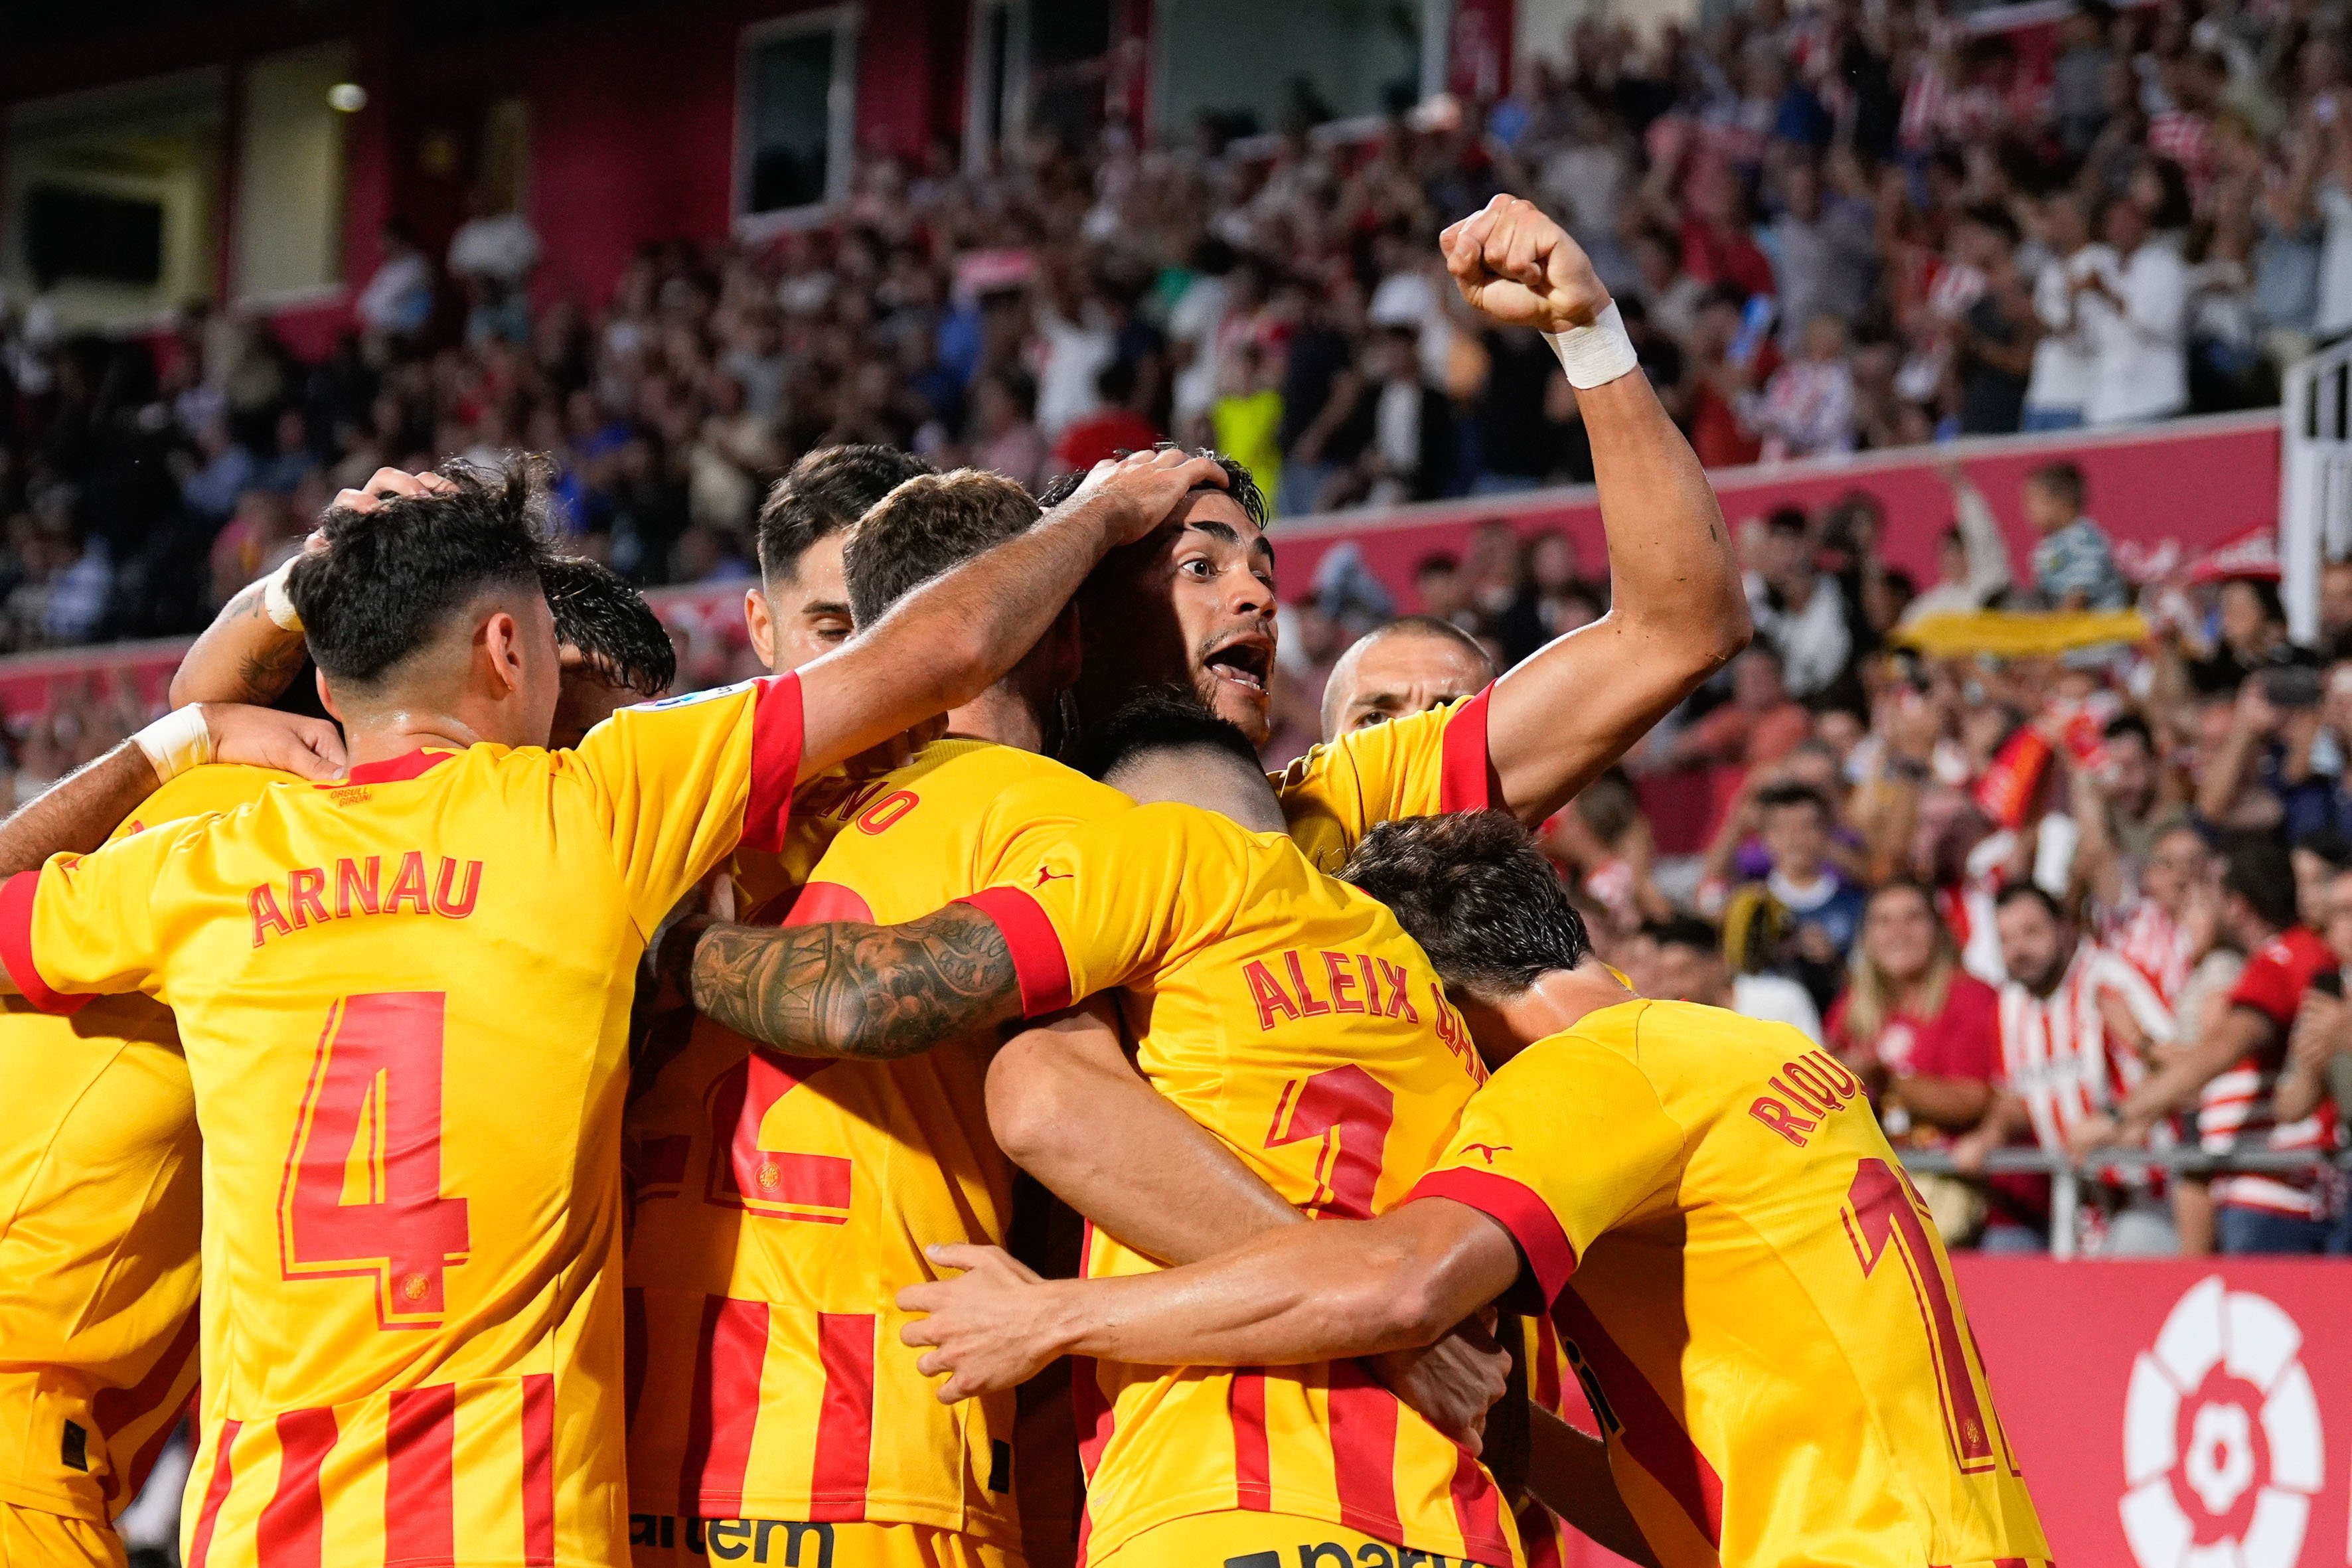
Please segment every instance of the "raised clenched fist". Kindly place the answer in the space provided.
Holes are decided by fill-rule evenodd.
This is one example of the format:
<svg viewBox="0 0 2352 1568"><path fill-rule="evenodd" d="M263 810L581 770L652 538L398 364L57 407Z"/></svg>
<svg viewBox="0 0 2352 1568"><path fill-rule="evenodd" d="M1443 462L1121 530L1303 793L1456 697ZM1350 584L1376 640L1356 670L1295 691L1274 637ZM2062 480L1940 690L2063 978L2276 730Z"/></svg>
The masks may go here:
<svg viewBox="0 0 2352 1568"><path fill-rule="evenodd" d="M1482 210L1448 226L1439 237L1444 261L1467 303L1503 325L1528 326L1553 333L1589 324L1610 304L1610 296L1584 251L1561 226L1523 198L1499 194Z"/></svg>

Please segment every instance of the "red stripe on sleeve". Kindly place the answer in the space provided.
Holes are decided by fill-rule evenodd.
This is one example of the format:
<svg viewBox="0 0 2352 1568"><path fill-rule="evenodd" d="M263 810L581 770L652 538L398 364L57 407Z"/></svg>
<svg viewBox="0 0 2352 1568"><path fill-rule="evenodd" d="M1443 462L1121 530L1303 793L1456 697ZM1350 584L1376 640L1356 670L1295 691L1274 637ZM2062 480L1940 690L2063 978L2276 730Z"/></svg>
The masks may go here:
<svg viewBox="0 0 2352 1568"><path fill-rule="evenodd" d="M819 1353L824 1382L814 1448L810 1497L810 1521L831 1522L863 1521L866 1515L874 1416L874 1342L877 1321L875 1315L819 1313Z"/></svg>
<svg viewBox="0 0 2352 1568"><path fill-rule="evenodd" d="M781 924L789 927L835 921L875 923L869 904L854 889L836 883L812 881L804 886Z"/></svg>
<svg viewBox="0 0 2352 1568"><path fill-rule="evenodd" d="M1441 1196L1470 1206L1500 1223L1517 1243L1539 1288L1546 1307L1557 1300L1577 1265L1576 1252L1553 1212L1533 1190L1509 1177L1473 1168L1458 1166L1438 1169L1421 1178L1405 1200Z"/></svg>
<svg viewBox="0 0 2352 1568"><path fill-rule="evenodd" d="M1458 1451L1455 1470L1448 1487L1458 1529L1463 1536L1465 1556L1470 1561L1503 1568L1513 1560L1501 1528L1501 1500L1499 1491L1483 1467L1465 1451Z"/></svg>
<svg viewBox="0 0 2352 1568"><path fill-rule="evenodd" d="M546 1373L523 1375L520 1419L522 1444L521 1500L524 1529L524 1568L554 1568L555 1548L553 1455L553 1376Z"/></svg>
<svg viewBox="0 0 2352 1568"><path fill-rule="evenodd" d="M454 1557L454 1425L457 1390L451 1384L390 1392L385 1440L386 1479L384 1503L385 1555L387 1562L445 1561Z"/></svg>
<svg viewBox="0 0 2352 1568"><path fill-rule="evenodd" d="M1576 1291L1564 1291L1552 1308L1557 1324L1592 1373L1621 1426L1620 1437L1626 1450L1681 1507L1710 1544L1720 1547L1722 1484L1704 1453L1693 1443L1681 1421L1640 1367L1613 1341Z"/></svg>
<svg viewBox="0 0 2352 1568"><path fill-rule="evenodd" d="M86 1005L92 997L62 994L51 988L39 973L33 958L31 925L40 870L19 872L0 884L0 961L23 996L41 1011L53 1014L71 1014Z"/></svg>
<svg viewBox="0 0 2352 1568"><path fill-rule="evenodd" d="M1229 1410L1234 1434L1237 1510L1270 1511L1270 1458L1265 1414L1265 1377L1263 1370L1239 1369L1233 1373L1229 1392Z"/></svg>
<svg viewBox="0 0 2352 1568"><path fill-rule="evenodd" d="M1337 1496L1344 1526L1389 1542L1402 1539L1395 1495L1397 1405L1396 1397L1372 1379L1359 1362L1330 1363L1327 1399Z"/></svg>
<svg viewBox="0 0 2352 1568"><path fill-rule="evenodd" d="M221 1508L230 1489L233 1476L232 1453L241 1428L241 1422L227 1419L219 1430L214 1464L190 1546L186 1568L206 1568L208 1553Z"/></svg>
<svg viewBox="0 0 2352 1568"><path fill-rule="evenodd" d="M804 741L803 695L796 671L760 680L757 686L752 729L751 773L740 845L747 848L772 854L782 849L803 753Z"/></svg>
<svg viewBox="0 0 2352 1568"><path fill-rule="evenodd" d="M986 889L960 901L974 906L996 923L1006 939L1020 983L1024 1016L1034 1017L1071 1005L1071 978L1059 935L1045 910L1026 890L1007 885Z"/></svg>
<svg viewBox="0 0 2352 1568"><path fill-rule="evenodd" d="M1499 779L1493 767L1488 748L1488 717L1492 683L1459 705L1446 720L1442 742L1439 809L1441 813L1503 807L1504 802Z"/></svg>
<svg viewBox="0 0 2352 1568"><path fill-rule="evenodd" d="M331 1408L316 1407L283 1412L274 1419L281 1451L276 1489L261 1512L256 1535L257 1558L272 1568L320 1568L323 1520L320 1472L340 1433Z"/></svg>
<svg viewBox="0 0 2352 1568"><path fill-rule="evenodd" d="M766 1302L708 1297L700 1330L690 1401L688 1436L681 1470L681 1513L713 1519L739 1517L746 1468L760 1406L760 1387L769 1344L770 1308Z"/></svg>

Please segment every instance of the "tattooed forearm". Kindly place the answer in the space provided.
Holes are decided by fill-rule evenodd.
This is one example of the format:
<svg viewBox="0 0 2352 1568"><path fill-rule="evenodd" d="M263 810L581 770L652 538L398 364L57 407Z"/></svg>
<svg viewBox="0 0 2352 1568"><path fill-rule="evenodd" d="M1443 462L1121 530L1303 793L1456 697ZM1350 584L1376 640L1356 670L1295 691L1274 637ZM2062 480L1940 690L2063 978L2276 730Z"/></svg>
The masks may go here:
<svg viewBox="0 0 2352 1568"><path fill-rule="evenodd" d="M833 923L776 929L717 923L704 931L695 948L690 973L693 999L698 1011L752 1039L796 1055L880 1060L902 1058L1015 1018L1022 1013L1017 974L1003 934L992 920L969 905L953 904L930 916L898 926Z"/></svg>

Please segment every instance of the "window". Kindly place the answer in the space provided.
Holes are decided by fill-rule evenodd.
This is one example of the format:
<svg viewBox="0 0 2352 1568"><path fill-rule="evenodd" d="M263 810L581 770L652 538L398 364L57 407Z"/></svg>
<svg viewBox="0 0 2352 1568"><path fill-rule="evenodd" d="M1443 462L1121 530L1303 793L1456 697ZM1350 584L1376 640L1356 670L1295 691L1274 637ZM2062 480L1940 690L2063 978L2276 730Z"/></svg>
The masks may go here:
<svg viewBox="0 0 2352 1568"><path fill-rule="evenodd" d="M738 211L751 226L810 211L847 195L855 108L856 11L843 7L785 19L753 29L745 36L740 98Z"/></svg>
<svg viewBox="0 0 2352 1568"><path fill-rule="evenodd" d="M153 321L182 304L213 298L215 210L223 128L224 79L220 71L202 71L17 104L5 112L5 165L0 165L0 279L49 299L68 328L126 326Z"/></svg>
<svg viewBox="0 0 2352 1568"><path fill-rule="evenodd" d="M330 89L351 75L351 48L340 44L266 57L250 62L244 70L234 237L236 294L246 304L287 305L334 293L342 278L344 129L348 117L329 103Z"/></svg>

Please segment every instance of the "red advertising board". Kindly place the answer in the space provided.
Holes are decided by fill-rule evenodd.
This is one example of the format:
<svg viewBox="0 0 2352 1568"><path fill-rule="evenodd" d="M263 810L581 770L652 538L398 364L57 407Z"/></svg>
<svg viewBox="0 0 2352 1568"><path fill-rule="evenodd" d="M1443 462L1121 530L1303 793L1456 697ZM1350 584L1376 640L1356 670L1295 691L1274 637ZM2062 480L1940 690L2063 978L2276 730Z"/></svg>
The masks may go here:
<svg viewBox="0 0 2352 1568"><path fill-rule="evenodd" d="M2352 1475L2352 1260L2245 1258L2068 1263L1962 1255L1954 1261L2001 1418L2021 1462L2057 1563L2070 1568L2333 1568L2352 1561L2347 1475Z"/></svg>

